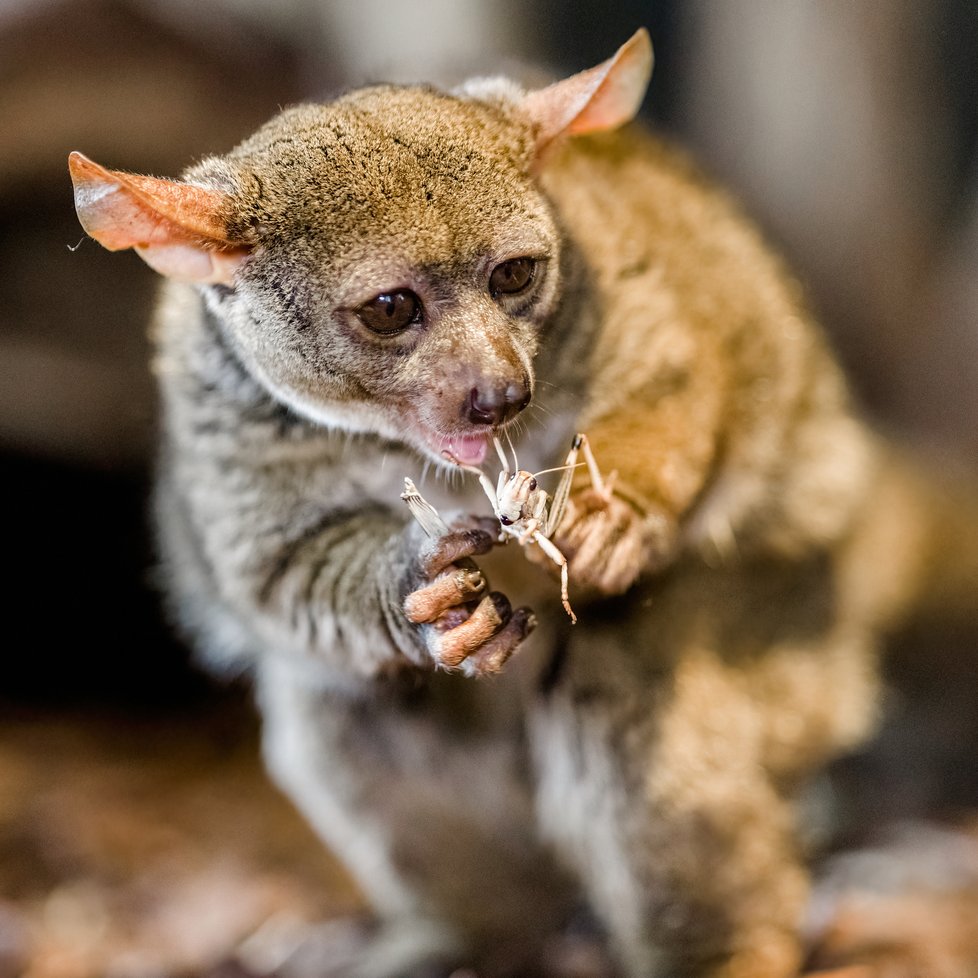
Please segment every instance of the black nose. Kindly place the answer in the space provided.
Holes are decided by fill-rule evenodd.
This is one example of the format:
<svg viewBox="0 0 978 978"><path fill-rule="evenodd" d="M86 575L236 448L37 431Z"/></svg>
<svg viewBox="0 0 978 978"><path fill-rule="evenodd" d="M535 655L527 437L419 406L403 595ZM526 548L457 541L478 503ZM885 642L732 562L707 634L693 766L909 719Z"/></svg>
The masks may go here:
<svg viewBox="0 0 978 978"><path fill-rule="evenodd" d="M531 396L526 382L511 383L505 387L472 388L468 401L468 418L474 424L498 426L509 420L526 407Z"/></svg>

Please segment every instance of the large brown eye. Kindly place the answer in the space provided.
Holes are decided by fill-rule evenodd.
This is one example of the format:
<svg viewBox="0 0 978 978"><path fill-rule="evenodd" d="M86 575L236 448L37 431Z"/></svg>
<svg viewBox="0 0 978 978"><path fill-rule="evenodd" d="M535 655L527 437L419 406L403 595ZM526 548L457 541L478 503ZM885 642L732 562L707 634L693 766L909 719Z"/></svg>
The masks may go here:
<svg viewBox="0 0 978 978"><path fill-rule="evenodd" d="M399 290L394 292L381 294L356 309L356 314L369 329L379 334L388 335L400 332L416 322L421 322L422 308L419 298L410 290Z"/></svg>
<svg viewBox="0 0 978 978"><path fill-rule="evenodd" d="M489 289L492 296L507 295L513 295L524 291L532 282L536 266L536 262L532 258L522 257L503 262L492 271L489 281Z"/></svg>

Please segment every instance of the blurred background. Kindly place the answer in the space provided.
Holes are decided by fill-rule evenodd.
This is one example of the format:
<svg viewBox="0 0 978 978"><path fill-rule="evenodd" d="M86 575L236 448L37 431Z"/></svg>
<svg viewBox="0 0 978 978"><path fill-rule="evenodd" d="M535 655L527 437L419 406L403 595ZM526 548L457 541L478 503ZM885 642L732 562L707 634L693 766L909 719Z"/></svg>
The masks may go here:
<svg viewBox="0 0 978 978"><path fill-rule="evenodd" d="M226 150L282 106L374 80L451 82L488 72L568 74L604 60L640 25L650 28L657 64L643 113L659 130L691 147L706 169L734 190L771 239L791 259L852 379L858 399L880 427L946 464L977 465L978 444L978 7L973 0L622 0L601 4L546 0L0 0L0 476L4 497L6 651L0 691L0 976L193 973L223 959L230 944L309 903L287 855L256 844L270 833L303 851L311 842L254 767L254 727L245 688L214 685L195 670L159 612L147 518L156 416L145 329L157 281L132 253L111 255L84 237L74 215L65 157L75 148L110 167L171 176L201 156ZM880 810L897 797L911 815L934 803L967 812L977 763L963 748L938 762L894 738L890 761L912 761L912 788L876 760L869 791ZM971 686L955 650L974 639L953 637L911 677L943 722L916 730L917 739L956 743L962 706L946 690ZM115 903L132 905L136 866L153 868L140 899L155 909L153 940L170 951L153 959L133 919L123 957ZM204 894L239 890L263 880L243 919L195 928ZM241 837L218 833L228 847L220 873L209 863L214 826L246 796L254 819ZM308 892L322 893L317 873L332 881L334 908L356 906L333 865L313 866ZM177 932L199 934L189 951L158 935L166 914ZM978 901L967 910L943 915L978 933ZM219 881L197 893L205 863ZM237 935L213 948L202 932ZM159 880L169 881L170 901L158 899ZM170 803L160 814L160 784Z"/></svg>

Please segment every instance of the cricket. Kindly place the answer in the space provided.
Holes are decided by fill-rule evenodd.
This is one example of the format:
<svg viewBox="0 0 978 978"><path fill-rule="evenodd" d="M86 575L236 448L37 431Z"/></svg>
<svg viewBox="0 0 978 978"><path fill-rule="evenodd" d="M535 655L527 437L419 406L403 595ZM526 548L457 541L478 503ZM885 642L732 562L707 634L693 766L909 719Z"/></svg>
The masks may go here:
<svg viewBox="0 0 978 978"><path fill-rule="evenodd" d="M585 434L579 433L574 436L571 448L563 465L533 473L521 469L512 442L507 438L513 467L498 436L492 439L501 467L495 486L483 469L462 462L449 451L443 452L444 457L461 469L476 476L492 506L494 514L500 525L500 544L515 538L522 547L533 542L560 568L562 605L574 625L578 621L570 603L567 559L551 539L565 512L575 468L586 464L594 490L606 500L610 499L613 476L605 479L600 472ZM414 517L430 537L438 537L449 529L434 507L421 496L411 479L405 477L405 490L401 495L409 507ZM559 471L563 474L552 497L538 485L538 476ZM583 456L583 462L578 462L579 454Z"/></svg>

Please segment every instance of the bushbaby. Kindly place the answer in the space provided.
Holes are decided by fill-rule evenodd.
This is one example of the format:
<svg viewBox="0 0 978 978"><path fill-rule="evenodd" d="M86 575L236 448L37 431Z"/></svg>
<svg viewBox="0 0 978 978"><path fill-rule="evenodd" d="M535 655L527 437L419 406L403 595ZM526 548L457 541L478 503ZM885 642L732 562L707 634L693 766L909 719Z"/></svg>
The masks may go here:
<svg viewBox="0 0 978 978"><path fill-rule="evenodd" d="M794 803L813 773L873 730L879 637L916 590L935 581L927 545L936 511L919 505L916 482L853 413L843 378L789 275L733 204L677 152L630 124L651 74L651 44L640 31L603 65L535 91L503 79L477 79L453 91L379 85L284 111L225 156L206 159L173 181L112 171L73 153L77 211L86 230L110 249L131 248L167 278L154 327L164 416L156 511L173 607L208 663L253 674L269 771L349 868L378 917L377 933L347 974L370 978L473 966L480 976L535 974L545 941L585 904L601 924L620 972L636 977L784 978L798 971L807 880ZM527 470L556 465L580 430L605 470L617 472L610 498L595 495L582 472L552 539L567 559L579 624L570 626L545 569L489 556L496 536L475 479L430 478L425 488L452 529L429 542L398 499L404 474L452 469L442 453L479 467L492 435L509 433ZM959 593L974 596L975 566L960 564ZM436 613L412 623L403 607L420 599Z"/></svg>

